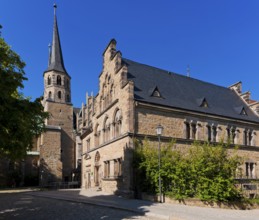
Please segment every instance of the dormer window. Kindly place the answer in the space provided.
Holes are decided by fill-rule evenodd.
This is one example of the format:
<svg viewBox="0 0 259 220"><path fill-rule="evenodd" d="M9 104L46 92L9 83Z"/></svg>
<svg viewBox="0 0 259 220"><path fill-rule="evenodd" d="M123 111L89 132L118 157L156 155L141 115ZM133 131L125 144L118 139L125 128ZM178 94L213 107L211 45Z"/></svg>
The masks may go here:
<svg viewBox="0 0 259 220"><path fill-rule="evenodd" d="M247 113L244 106L238 106L240 107L236 107L235 110L238 114L242 115L247 116Z"/></svg>
<svg viewBox="0 0 259 220"><path fill-rule="evenodd" d="M161 97L161 96L159 92L160 91L155 90L157 91L154 91L152 96L157 97Z"/></svg>
<svg viewBox="0 0 259 220"><path fill-rule="evenodd" d="M203 99L198 99L197 101L200 107L207 108L209 107L208 103L206 99L207 98L201 98Z"/></svg>
<svg viewBox="0 0 259 220"><path fill-rule="evenodd" d="M247 114L244 108L242 109L240 114L243 115L247 115Z"/></svg>
<svg viewBox="0 0 259 220"><path fill-rule="evenodd" d="M157 86L152 90L151 91L151 96L154 97L162 98L161 94Z"/></svg>

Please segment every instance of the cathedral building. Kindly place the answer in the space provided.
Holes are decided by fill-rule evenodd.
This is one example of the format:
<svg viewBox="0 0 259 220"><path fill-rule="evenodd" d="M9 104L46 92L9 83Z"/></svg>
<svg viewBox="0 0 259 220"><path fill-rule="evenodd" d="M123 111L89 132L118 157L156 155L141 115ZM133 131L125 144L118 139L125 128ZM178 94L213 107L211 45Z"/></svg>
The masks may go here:
<svg viewBox="0 0 259 220"><path fill-rule="evenodd" d="M162 143L166 143L173 138L176 142L177 147L189 147L195 140L202 141L208 141L213 143L230 141L232 149L236 145L240 146L238 152L245 160L238 178L249 180L259 178L259 116L259 103L250 99L250 92L242 93L242 83L239 82L227 88L209 83L179 74L136 62L122 57L122 53L116 49L116 42L113 38L103 52L103 68L99 78L99 94L87 96L86 104L82 106L77 116L77 130L80 134L82 145L82 180L81 185L83 189L97 187L107 192L132 195L134 190L134 171L132 167L132 160L134 147L134 139L142 140L146 137L157 145L157 138L156 129L158 125L162 125L164 129L161 138ZM46 79L52 71L45 73ZM62 76L69 79L65 72Z"/></svg>

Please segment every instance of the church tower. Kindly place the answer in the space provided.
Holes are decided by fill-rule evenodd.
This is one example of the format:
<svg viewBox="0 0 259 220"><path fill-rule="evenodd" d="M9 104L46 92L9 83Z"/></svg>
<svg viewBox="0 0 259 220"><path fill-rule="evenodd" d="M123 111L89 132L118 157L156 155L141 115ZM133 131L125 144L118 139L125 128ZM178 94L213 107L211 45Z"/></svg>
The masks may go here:
<svg viewBox="0 0 259 220"><path fill-rule="evenodd" d="M47 100L55 102L62 103L66 104L71 102L71 97L70 82L71 78L67 72L65 68L62 53L59 35L57 22L56 11L56 5L54 5L54 16L53 35L52 44L49 46L50 48L48 68L47 69L44 73L44 99Z"/></svg>
<svg viewBox="0 0 259 220"><path fill-rule="evenodd" d="M71 101L71 89L70 85L71 79L65 68L63 59L58 27L56 12L57 5L54 5L54 19L52 45L50 46L48 67L44 73L44 95L42 103L45 111L49 112L50 116L46 121L46 132L41 136L40 159L40 180L42 185L52 183L50 182L71 181L72 176L72 172L75 166L74 161L74 145L73 118L73 107Z"/></svg>

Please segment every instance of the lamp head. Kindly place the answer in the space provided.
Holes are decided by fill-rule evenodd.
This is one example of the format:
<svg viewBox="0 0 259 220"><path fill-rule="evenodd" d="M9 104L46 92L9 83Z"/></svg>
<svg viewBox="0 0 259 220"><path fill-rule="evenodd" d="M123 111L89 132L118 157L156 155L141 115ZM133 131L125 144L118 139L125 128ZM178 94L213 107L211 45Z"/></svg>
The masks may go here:
<svg viewBox="0 0 259 220"><path fill-rule="evenodd" d="M163 131L163 127L159 124L156 129L157 135L160 136L161 136Z"/></svg>

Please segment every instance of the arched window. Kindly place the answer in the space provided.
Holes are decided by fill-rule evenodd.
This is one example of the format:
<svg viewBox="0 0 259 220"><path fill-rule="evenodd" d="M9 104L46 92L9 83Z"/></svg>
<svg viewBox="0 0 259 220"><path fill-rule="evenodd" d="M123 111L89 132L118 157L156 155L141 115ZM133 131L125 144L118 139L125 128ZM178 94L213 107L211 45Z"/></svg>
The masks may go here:
<svg viewBox="0 0 259 220"><path fill-rule="evenodd" d="M48 81L47 79L48 85L51 85L51 76L48 76Z"/></svg>
<svg viewBox="0 0 259 220"><path fill-rule="evenodd" d="M58 91L58 98L61 99L61 91Z"/></svg>
<svg viewBox="0 0 259 220"><path fill-rule="evenodd" d="M106 118L104 122L103 132L104 130L103 137L103 142L105 142L109 141L110 137L110 127L108 122L108 118Z"/></svg>
<svg viewBox="0 0 259 220"><path fill-rule="evenodd" d="M53 92L49 91L48 96L49 99L53 98L52 97L52 93Z"/></svg>
<svg viewBox="0 0 259 220"><path fill-rule="evenodd" d="M70 102L70 96L68 94L66 97L66 101L69 102Z"/></svg>
<svg viewBox="0 0 259 220"><path fill-rule="evenodd" d="M110 104L113 100L113 88L114 90L113 85L111 85L110 92L110 96L109 94L110 98Z"/></svg>
<svg viewBox="0 0 259 220"><path fill-rule="evenodd" d="M122 126L121 118L122 120L121 111L118 109L117 108L114 118L114 137L118 137L121 133L121 124Z"/></svg>
<svg viewBox="0 0 259 220"><path fill-rule="evenodd" d="M98 150L95 155L95 163L98 163L100 160L100 154Z"/></svg>
<svg viewBox="0 0 259 220"><path fill-rule="evenodd" d="M95 137L95 147L99 146L99 141L100 135L99 126L97 123L95 130L95 135L94 133Z"/></svg>
<svg viewBox="0 0 259 220"><path fill-rule="evenodd" d="M59 74L57 77L57 85L61 85L61 76Z"/></svg>

